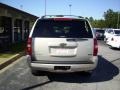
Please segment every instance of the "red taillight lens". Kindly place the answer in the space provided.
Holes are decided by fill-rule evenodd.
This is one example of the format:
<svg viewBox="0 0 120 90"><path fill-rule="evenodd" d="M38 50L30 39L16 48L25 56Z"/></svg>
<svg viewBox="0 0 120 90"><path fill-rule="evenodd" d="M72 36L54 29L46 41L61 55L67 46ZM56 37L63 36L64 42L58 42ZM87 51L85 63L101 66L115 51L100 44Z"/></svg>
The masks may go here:
<svg viewBox="0 0 120 90"><path fill-rule="evenodd" d="M28 55L31 55L32 53L32 39L30 38L28 38L27 45L27 50L26 50Z"/></svg>
<svg viewBox="0 0 120 90"><path fill-rule="evenodd" d="M98 39L94 38L94 47L93 52L93 56L97 56L98 50L98 45L97 40Z"/></svg>

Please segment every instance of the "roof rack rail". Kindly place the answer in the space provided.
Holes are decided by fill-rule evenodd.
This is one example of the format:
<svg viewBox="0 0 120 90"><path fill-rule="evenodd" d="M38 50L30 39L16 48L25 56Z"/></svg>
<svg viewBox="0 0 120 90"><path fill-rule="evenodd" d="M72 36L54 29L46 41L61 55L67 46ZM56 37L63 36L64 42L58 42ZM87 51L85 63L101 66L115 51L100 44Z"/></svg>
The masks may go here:
<svg viewBox="0 0 120 90"><path fill-rule="evenodd" d="M71 18L69 17L74 18L85 18L81 16L71 15L45 15L41 17L42 19L46 18L50 18L61 17L68 17Z"/></svg>

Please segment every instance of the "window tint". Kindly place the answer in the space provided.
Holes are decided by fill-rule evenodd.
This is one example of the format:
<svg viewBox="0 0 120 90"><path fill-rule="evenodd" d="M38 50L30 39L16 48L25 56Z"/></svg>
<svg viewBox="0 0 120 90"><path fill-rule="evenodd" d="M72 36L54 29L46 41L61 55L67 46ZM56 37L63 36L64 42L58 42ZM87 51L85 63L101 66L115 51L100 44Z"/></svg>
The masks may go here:
<svg viewBox="0 0 120 90"><path fill-rule="evenodd" d="M92 38L92 33L90 27L86 21L80 20L64 21L47 20L39 20L36 25L33 33L32 37L48 37L61 38L65 38L63 37L68 38Z"/></svg>
<svg viewBox="0 0 120 90"><path fill-rule="evenodd" d="M110 30L107 32L113 34L113 30Z"/></svg>
<svg viewBox="0 0 120 90"><path fill-rule="evenodd" d="M96 32L104 33L104 30L96 30Z"/></svg>
<svg viewBox="0 0 120 90"><path fill-rule="evenodd" d="M114 30L115 34L120 34L120 30Z"/></svg>

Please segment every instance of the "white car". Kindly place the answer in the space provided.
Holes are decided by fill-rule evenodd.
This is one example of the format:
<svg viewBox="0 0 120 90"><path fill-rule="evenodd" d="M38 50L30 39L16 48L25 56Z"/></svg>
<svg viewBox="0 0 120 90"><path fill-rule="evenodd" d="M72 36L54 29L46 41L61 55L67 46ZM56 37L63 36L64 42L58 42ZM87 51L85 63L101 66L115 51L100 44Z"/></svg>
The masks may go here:
<svg viewBox="0 0 120 90"><path fill-rule="evenodd" d="M114 30L115 34L111 35L112 36L108 38L106 42L106 44L107 44L112 48L120 48L120 30Z"/></svg>
<svg viewBox="0 0 120 90"><path fill-rule="evenodd" d="M119 34L120 34L120 29L107 29L104 34L104 40L107 44L108 39Z"/></svg>

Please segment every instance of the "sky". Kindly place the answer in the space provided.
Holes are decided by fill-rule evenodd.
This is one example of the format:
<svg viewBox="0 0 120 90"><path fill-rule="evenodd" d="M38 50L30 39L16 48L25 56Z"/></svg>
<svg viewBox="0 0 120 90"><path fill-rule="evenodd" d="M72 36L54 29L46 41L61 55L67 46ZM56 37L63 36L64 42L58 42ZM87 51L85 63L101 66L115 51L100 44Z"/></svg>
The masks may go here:
<svg viewBox="0 0 120 90"><path fill-rule="evenodd" d="M91 16L95 19L103 19L103 15L105 11L106 12L109 9L111 9L115 11L119 11L120 13L120 0L46 0L46 14L49 15L69 15L70 13L70 6L68 5L71 5L71 15L76 15L86 17L91 17ZM22 10L26 12L30 13L39 17L43 16L44 14L45 16L45 0L0 0L0 2Z"/></svg>

